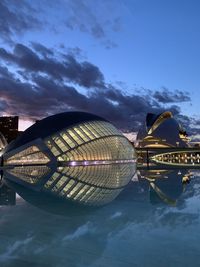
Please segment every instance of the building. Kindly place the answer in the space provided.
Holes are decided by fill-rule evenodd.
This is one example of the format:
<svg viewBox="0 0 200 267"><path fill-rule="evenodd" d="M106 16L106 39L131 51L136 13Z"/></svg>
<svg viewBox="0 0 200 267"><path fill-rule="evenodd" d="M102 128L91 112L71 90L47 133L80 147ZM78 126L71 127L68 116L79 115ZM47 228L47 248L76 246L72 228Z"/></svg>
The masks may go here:
<svg viewBox="0 0 200 267"><path fill-rule="evenodd" d="M107 203L114 199L123 189L131 179L135 172L136 153L133 147L127 139L110 123L104 119L92 114L81 112L66 112L49 117L37 122L23 133L13 142L6 147L3 157L4 161L4 177L10 180L29 187L34 190L47 192L80 204L91 205L102 205Z"/></svg>
<svg viewBox="0 0 200 267"><path fill-rule="evenodd" d="M138 144L139 147L144 147L148 148L152 147L156 148L157 147L161 148L178 147L187 147L187 134L182 128L179 123L175 120L171 112L167 111L158 115L150 113L148 113L146 117L146 121L139 131L137 136Z"/></svg>
<svg viewBox="0 0 200 267"><path fill-rule="evenodd" d="M160 165L173 168L178 167L199 167L200 163L200 147L192 147L189 143L190 140L185 130L181 126L174 118L171 112L167 111L163 113L158 115L149 113L147 115L145 124L140 130L137 137L138 143L137 151L138 157L138 166L145 166L143 165L151 166Z"/></svg>
<svg viewBox="0 0 200 267"><path fill-rule="evenodd" d="M0 131L3 135L7 141L9 143L17 138L18 134L18 125L19 117L17 116L2 116L4 117L0 117Z"/></svg>
<svg viewBox="0 0 200 267"><path fill-rule="evenodd" d="M170 166L175 166L190 167L188 166L195 167L199 167L200 165L200 148L186 148L188 149L183 149L175 151L166 151L163 153L160 152L160 153L153 156L152 156L151 160L157 164L161 164L162 165L164 164Z"/></svg>

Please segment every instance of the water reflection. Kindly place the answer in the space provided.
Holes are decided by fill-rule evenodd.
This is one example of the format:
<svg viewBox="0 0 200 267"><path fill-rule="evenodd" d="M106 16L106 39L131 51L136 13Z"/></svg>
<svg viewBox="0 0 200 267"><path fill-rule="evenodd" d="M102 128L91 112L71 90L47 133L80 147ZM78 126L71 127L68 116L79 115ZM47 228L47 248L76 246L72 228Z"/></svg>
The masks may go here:
<svg viewBox="0 0 200 267"><path fill-rule="evenodd" d="M11 205L11 206L16 204L16 194L15 190L14 190L10 187L5 184L5 182L2 182L0 185L0 206L2 206Z"/></svg>
<svg viewBox="0 0 200 267"><path fill-rule="evenodd" d="M194 206L195 197L199 198L200 186L198 175L195 180L190 171L191 182L187 184L183 183L183 177L188 175L187 170L175 171L158 171L152 172L143 170L137 173L132 180L124 189L117 198L105 206L90 210L71 206L61 200L46 194L29 190L14 183L6 184L12 189L17 191L16 206L7 206L1 207L0 232L1 236L0 253L0 266L66 266L66 261L68 266L83 267L89 266L93 267L102 266L168 266L181 266L189 266L190 260L198 261L197 249L199 245L200 231L198 208ZM152 188L151 183L155 184L166 197L176 201L176 207L172 206ZM166 265L166 255L168 255L168 265Z"/></svg>
<svg viewBox="0 0 200 267"><path fill-rule="evenodd" d="M10 181L4 181L4 183L3 187L6 188L8 193L7 198L11 198L11 194L13 194L13 192L22 198L27 202L34 206L39 208L47 212L49 212L57 215L70 216L76 216L81 214L83 215L87 213L92 211L97 208L79 205L74 203L47 193L45 192L37 192Z"/></svg>
<svg viewBox="0 0 200 267"><path fill-rule="evenodd" d="M186 186L190 181L192 176L193 176L191 171L189 170L181 170L183 171L177 170L140 170L138 176L139 180L146 180L148 184L150 195L150 200L152 204L156 204L162 202L163 202L169 205L176 206L177 202L178 199L186 188Z"/></svg>
<svg viewBox="0 0 200 267"><path fill-rule="evenodd" d="M163 203L172 206L176 206L178 200L182 193L186 190L188 185L193 177L193 172L189 170L152 170L146 169L142 170L140 169L135 174L133 178L126 187L120 190L120 195L110 199L110 202L116 202L115 199L117 197L117 200L136 201L140 200L142 195L142 199L154 205ZM56 195L49 194L49 192L41 190L39 191L35 191L11 181L7 180L5 176L1 184L0 191L0 205L15 205L16 201L16 193L29 203L46 211L56 214L68 216L71 215L84 214L88 212L94 211L97 207L78 204L68 199L63 199ZM105 195L106 201L108 197ZM104 203L103 198L101 203Z"/></svg>
<svg viewBox="0 0 200 267"><path fill-rule="evenodd" d="M55 169L55 166L25 166L7 168L4 172L4 180L14 182L27 188L27 193L29 188L36 192L40 192L41 195L51 195L55 198L66 200L73 206L74 204L86 206L101 206L109 203L114 200L127 185L131 179L135 172L136 168L135 162L116 162L112 164L107 162L95 163L91 163L85 166L81 165L77 165L57 166ZM39 168L41 176L38 175L38 169ZM48 172L46 173L44 168L48 168ZM28 181L32 181L31 187ZM35 179L34 175L38 176Z"/></svg>

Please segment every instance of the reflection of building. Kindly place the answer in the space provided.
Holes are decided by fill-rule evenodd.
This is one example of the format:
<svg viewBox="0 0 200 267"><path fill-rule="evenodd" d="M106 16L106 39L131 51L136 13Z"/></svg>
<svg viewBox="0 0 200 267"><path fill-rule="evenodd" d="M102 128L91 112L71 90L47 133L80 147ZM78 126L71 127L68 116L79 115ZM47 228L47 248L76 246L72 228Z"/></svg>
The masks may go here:
<svg viewBox="0 0 200 267"><path fill-rule="evenodd" d="M10 117L4 116L6 117L0 117L0 131L6 139L9 144L13 139L14 141L18 135L18 116Z"/></svg>
<svg viewBox="0 0 200 267"><path fill-rule="evenodd" d="M111 124L105 120L101 118L91 114L80 112L69 112L52 116L38 122L29 128L7 147L4 156L4 168L6 168L5 177L14 181L30 187L36 190L42 190L50 192L61 197L69 199L79 203L90 205L100 205L108 202L115 198L124 187L131 179L135 171L135 162L136 158L134 149L127 139Z"/></svg>
<svg viewBox="0 0 200 267"><path fill-rule="evenodd" d="M15 191L14 191L6 185L4 184L3 183L0 187L0 206L11 205L15 205L16 203L16 195Z"/></svg>
<svg viewBox="0 0 200 267"><path fill-rule="evenodd" d="M188 183L189 182L192 175L193 174L188 171L182 170L182 172L174 170L172 171L161 169L163 170L140 170L138 173L138 177L141 184L143 180L147 180L146 181L149 185L149 194L150 200L152 204L158 204L162 202L163 202L174 207L177 203L178 198L179 198L185 189L185 181L186 179Z"/></svg>

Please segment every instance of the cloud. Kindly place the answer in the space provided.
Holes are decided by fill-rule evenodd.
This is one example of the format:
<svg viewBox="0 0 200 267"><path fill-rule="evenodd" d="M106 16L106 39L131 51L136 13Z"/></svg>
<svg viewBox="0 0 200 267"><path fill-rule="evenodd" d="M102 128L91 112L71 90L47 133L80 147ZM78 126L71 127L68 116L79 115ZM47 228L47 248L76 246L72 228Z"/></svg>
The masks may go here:
<svg viewBox="0 0 200 267"><path fill-rule="evenodd" d="M17 80L19 79L0 78L1 105L3 102L5 110L9 114L17 114L27 119L39 119L49 115L69 110L81 110L97 114L111 121L118 127L122 129L137 130L146 115L146 113L150 111L158 113L163 111L162 106L152 107L150 100L142 96L133 95L128 97L118 90L113 88L104 91L100 90L91 92L86 96L73 87L62 84L63 85L57 83L52 79L48 77L44 77L36 74L32 81L33 84ZM173 107L174 111L178 112L175 107Z"/></svg>
<svg viewBox="0 0 200 267"><path fill-rule="evenodd" d="M22 240L15 241L12 245L8 247L6 251L2 254L0 254L0 262L8 261L9 259L16 258L15 253L19 248L27 246L33 239L33 237L27 237L26 239Z"/></svg>
<svg viewBox="0 0 200 267"><path fill-rule="evenodd" d="M25 31L32 29L37 28L40 25L39 20L35 18L37 17L30 15L35 13L34 9L25 1L24 0L18 1L1 0L0 3L0 26L1 38L5 41L11 42L15 34L16 35L21 34Z"/></svg>
<svg viewBox="0 0 200 267"><path fill-rule="evenodd" d="M71 30L78 29L82 32L86 32L91 34L93 37L98 38L96 39L105 37L105 33L103 28L101 24L98 20L91 8L89 4L87 4L87 1L78 0L74 0L72 1L67 1L67 6L69 13L69 14L66 20L65 25Z"/></svg>
<svg viewBox="0 0 200 267"><path fill-rule="evenodd" d="M53 56L54 54L52 50L53 49L50 49L46 47L41 44L36 42L32 42L32 46L36 52L38 52L44 57Z"/></svg>
<svg viewBox="0 0 200 267"><path fill-rule="evenodd" d="M18 40L21 35L27 36L26 34L33 30L37 33L41 33L41 29L46 33L63 34L69 34L69 31L78 31L84 34L90 35L96 41L107 49L111 49L117 47L114 38L122 28L123 21L122 20L122 10L125 12L123 8L119 8L126 6L121 2L116 5L115 1L107 1L103 0L101 1L79 0L62 0L52 1L44 0L41 2L24 0L18 1L10 0L2 0L0 3L0 30L1 34L0 39L7 42L14 43L14 41ZM55 28L55 21L57 25ZM38 46L36 49L40 49Z"/></svg>
<svg viewBox="0 0 200 267"><path fill-rule="evenodd" d="M32 43L32 48L21 44L16 44L12 52L0 47L0 57L2 60L2 65L0 65L0 112L3 114L18 115L24 119L37 120L56 113L72 110L77 110L89 112L99 115L110 121L122 130L137 131L145 119L147 112L160 113L165 110L163 99L156 99L153 91L143 90L142 94L125 94L121 88L105 82L104 75L97 66L87 61L80 62L75 55L67 52L63 53L52 50L38 43ZM169 105L168 109L183 120L180 113L180 107L174 104L176 101L171 101L173 105ZM174 96L168 89L168 98ZM179 97L179 102L181 99L180 94L176 93ZM4 67L6 63L8 67ZM185 101L183 96L182 100Z"/></svg>
<svg viewBox="0 0 200 267"><path fill-rule="evenodd" d="M108 49L117 47L117 44L112 40L110 40L109 36L110 32L115 33L121 31L122 27L122 21L121 14L122 10L116 10L116 3L112 1L106 2L108 1L97 1L94 3L93 1L73 0L74 1L68 0L66 8L67 10L66 15L65 26L70 30L78 30L84 33L88 33L96 39L103 40L102 44ZM122 3L118 3L118 6L124 5ZM109 11L112 10L112 13Z"/></svg>
<svg viewBox="0 0 200 267"><path fill-rule="evenodd" d="M74 56L70 54L63 55L62 59L59 62L54 55L54 52L47 48L37 43L32 43L35 51L28 47L22 44L16 44L13 52L9 52L3 48L0 48L0 57L7 62L10 62L14 64L19 68L24 70L28 73L32 73L39 72L49 75L53 78L57 80L62 81L65 79L76 84L89 88L92 87L104 87L104 77L99 68L92 64L86 61L78 62Z"/></svg>
<svg viewBox="0 0 200 267"><path fill-rule="evenodd" d="M191 100L189 94L186 92L178 90L173 91L175 92L168 91L170 90L164 87L163 86L162 91L156 91L153 95L154 98L158 101L165 104L170 103L171 103L187 102Z"/></svg>
<svg viewBox="0 0 200 267"><path fill-rule="evenodd" d="M183 115L182 114L178 114L176 117L178 121L179 121L182 126L186 131L189 136L191 136L193 141L199 141L200 137L200 119Z"/></svg>
<svg viewBox="0 0 200 267"><path fill-rule="evenodd" d="M65 25L71 30L78 28L81 32L85 32L89 33L94 37L98 39L101 38L105 37L105 33L103 28L97 17L94 12L93 12L91 7L88 2L89 1L76 0L72 0L74 1L67 1L69 12L69 14L66 20Z"/></svg>
<svg viewBox="0 0 200 267"><path fill-rule="evenodd" d="M70 241L78 239L81 237L94 232L94 228L92 224L90 223L92 222L88 222L83 225L77 228L74 233L66 235L63 239L63 241L67 241L70 240Z"/></svg>
<svg viewBox="0 0 200 267"><path fill-rule="evenodd" d="M120 211L115 212L112 216L111 214L110 219L114 219L118 218L122 216L122 212Z"/></svg>

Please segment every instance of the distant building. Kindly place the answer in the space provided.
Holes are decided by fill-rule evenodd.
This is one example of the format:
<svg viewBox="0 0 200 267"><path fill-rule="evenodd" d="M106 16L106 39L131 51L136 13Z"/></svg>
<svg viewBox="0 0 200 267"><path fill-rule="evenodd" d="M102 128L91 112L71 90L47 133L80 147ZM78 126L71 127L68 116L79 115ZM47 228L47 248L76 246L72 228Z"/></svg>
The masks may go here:
<svg viewBox="0 0 200 267"><path fill-rule="evenodd" d="M199 166L200 162L200 149L191 147L191 144L189 144L190 139L185 131L177 121L176 121L171 112L167 111L157 115L156 114L148 113L146 117L146 121L139 131L138 133L137 140L138 144L137 149L137 153L138 157L137 159L138 165L146 165L151 166L155 165L178 166L193 166L191 167Z"/></svg>
<svg viewBox="0 0 200 267"><path fill-rule="evenodd" d="M17 116L2 116L4 117L0 117L0 131L3 135L8 143L9 143L13 140L15 140L18 135L18 125L19 117Z"/></svg>
<svg viewBox="0 0 200 267"><path fill-rule="evenodd" d="M155 148L159 148L182 147L186 147L188 146L187 142L190 140L187 137L187 133L183 130L179 123L175 120L171 112L167 111L158 115L150 113L147 114L146 119L145 126L144 124L140 130L139 130L137 138L139 145L138 144L139 147L150 148L154 147Z"/></svg>

